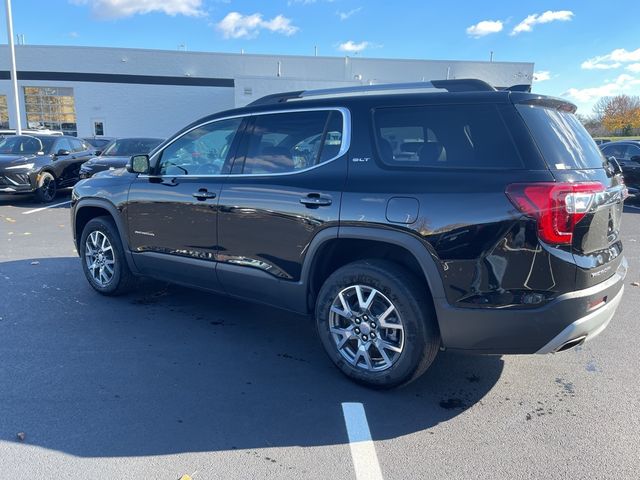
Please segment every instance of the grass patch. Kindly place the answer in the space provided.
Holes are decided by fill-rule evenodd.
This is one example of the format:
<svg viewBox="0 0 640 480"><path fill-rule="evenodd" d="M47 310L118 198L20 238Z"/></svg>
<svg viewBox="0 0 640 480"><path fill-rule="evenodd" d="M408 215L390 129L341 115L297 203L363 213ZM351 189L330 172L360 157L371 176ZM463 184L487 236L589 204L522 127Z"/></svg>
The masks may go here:
<svg viewBox="0 0 640 480"><path fill-rule="evenodd" d="M640 137L636 136L604 136L600 137L594 137L595 140L603 139L607 139L612 141L625 140L640 140Z"/></svg>

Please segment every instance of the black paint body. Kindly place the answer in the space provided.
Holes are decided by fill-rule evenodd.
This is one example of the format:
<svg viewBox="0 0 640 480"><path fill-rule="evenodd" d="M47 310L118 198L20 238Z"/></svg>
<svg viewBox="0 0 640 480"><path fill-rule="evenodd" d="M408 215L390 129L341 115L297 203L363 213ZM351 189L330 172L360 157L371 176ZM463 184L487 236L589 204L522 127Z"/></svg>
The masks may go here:
<svg viewBox="0 0 640 480"><path fill-rule="evenodd" d="M346 155L296 174L243 176L230 173L213 177L173 178L138 175L122 171L80 182L75 188L72 213L76 239L91 215L113 215L127 249L129 265L134 272L266 303L305 313L312 313L322 265L345 251L367 254L378 246L406 253L417 274L424 275L433 299L444 347L496 353L531 353L538 350L566 326L586 313L590 301L603 292L566 299L567 294L594 286L615 274L623 259L618 233L622 202L588 215L580 223L571 247L550 247L538 240L536 220L520 214L504 193L508 184L523 182L598 181L615 190L621 179L605 169L550 171L514 104L539 97L533 94L503 92L383 95L309 100L244 108L206 117L175 135L174 139L195 126L218 118L262 112L309 108L345 108L350 114L350 145ZM508 127L525 167L517 170L463 170L388 168L381 160L373 140L372 111L376 107L466 103L495 105ZM329 205L310 208L299 201L311 194L331 200ZM200 188L215 193L215 197L202 202L191 195ZM592 226L608 221L610 237ZM619 281L603 294L612 296L622 288ZM162 144L151 158L152 168L163 148ZM604 275L590 275L604 266L609 267Z"/></svg>

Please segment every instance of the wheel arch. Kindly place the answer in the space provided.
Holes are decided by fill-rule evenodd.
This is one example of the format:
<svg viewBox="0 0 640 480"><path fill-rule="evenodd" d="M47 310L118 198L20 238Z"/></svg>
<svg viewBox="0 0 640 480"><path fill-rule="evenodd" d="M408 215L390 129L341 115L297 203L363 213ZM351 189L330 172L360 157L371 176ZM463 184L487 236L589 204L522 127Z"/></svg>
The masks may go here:
<svg viewBox="0 0 640 480"><path fill-rule="evenodd" d="M383 246L382 255L392 255L391 260L409 268L424 280L434 304L436 315L439 319L438 306L445 297L444 288L440 271L437 265L437 256L429 245L407 233L391 230L368 227L332 227L319 232L309 246L302 271L302 279L306 283L307 307L309 311L313 311L313 306L322 283L335 269L347 263L364 258L371 258L370 251L361 248ZM350 242L359 249L355 258L340 258L339 249L344 248ZM403 261L398 261L398 254L404 255ZM339 260L332 264L337 253ZM384 256L379 258L389 258Z"/></svg>
<svg viewBox="0 0 640 480"><path fill-rule="evenodd" d="M92 218L103 217L108 217L114 222L119 234L120 238L129 267L133 272L137 271L131 255L128 242L126 225L118 209L111 203L105 200L97 199L82 199L74 206L72 227L74 234L74 242L79 253L80 250L80 241L83 229Z"/></svg>

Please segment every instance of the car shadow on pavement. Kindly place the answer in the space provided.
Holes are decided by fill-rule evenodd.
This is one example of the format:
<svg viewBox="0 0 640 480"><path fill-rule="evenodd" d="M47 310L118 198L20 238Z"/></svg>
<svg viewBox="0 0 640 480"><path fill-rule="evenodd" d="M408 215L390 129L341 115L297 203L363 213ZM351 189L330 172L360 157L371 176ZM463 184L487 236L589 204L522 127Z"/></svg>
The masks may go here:
<svg viewBox="0 0 640 480"><path fill-rule="evenodd" d="M375 391L356 385L343 376L327 358L308 318L262 306L179 287L145 280L140 290L123 297L100 297L85 281L77 258L52 258L33 262L29 260L0 263L0 411L0 441L16 441L17 432L25 432L25 443L84 457L135 456L287 446L321 446L347 443L341 402L363 402L374 440L391 439L421 431L452 419L484 398L501 376L504 361L498 356L471 356L442 352L425 376L406 387L390 391Z"/></svg>

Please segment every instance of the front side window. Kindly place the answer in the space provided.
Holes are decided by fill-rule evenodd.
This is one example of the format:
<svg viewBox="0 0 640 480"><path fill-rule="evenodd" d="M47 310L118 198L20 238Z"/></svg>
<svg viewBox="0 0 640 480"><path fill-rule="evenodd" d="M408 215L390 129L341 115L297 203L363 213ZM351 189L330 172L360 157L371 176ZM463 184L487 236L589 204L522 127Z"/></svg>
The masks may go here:
<svg viewBox="0 0 640 480"><path fill-rule="evenodd" d="M72 151L72 147L68 139L64 138L59 140L58 141L56 145L56 153L62 150L70 152Z"/></svg>
<svg viewBox="0 0 640 480"><path fill-rule="evenodd" d="M523 168L523 164L499 111L494 105L429 105L409 107L377 109L374 114L374 127L379 158L387 165L393 167L419 167L493 169L499 168L510 169Z"/></svg>
<svg viewBox="0 0 640 480"><path fill-rule="evenodd" d="M236 118L210 123L190 131L167 146L162 153L159 162L159 174L168 176L175 175L217 175L221 173L224 165L231 153L231 148L242 119Z"/></svg>
<svg viewBox="0 0 640 480"><path fill-rule="evenodd" d="M86 149L83 142L79 140L73 139L69 139L70 142L72 147L72 152L82 152L86 150Z"/></svg>
<svg viewBox="0 0 640 480"><path fill-rule="evenodd" d="M634 145L629 145L626 154L629 160L633 159L635 157L639 157L640 155L640 146ZM640 161L640 159L637 160Z"/></svg>
<svg viewBox="0 0 640 480"><path fill-rule="evenodd" d="M612 156L618 159L624 159L626 149L626 145L618 144L608 145L602 148L603 153L607 158Z"/></svg>
<svg viewBox="0 0 640 480"><path fill-rule="evenodd" d="M254 125L249 139L242 174L268 174L293 172L305 169L334 158L341 151L343 131L342 114L337 111L306 111L304 112L286 112L274 114L258 115L254 117Z"/></svg>

